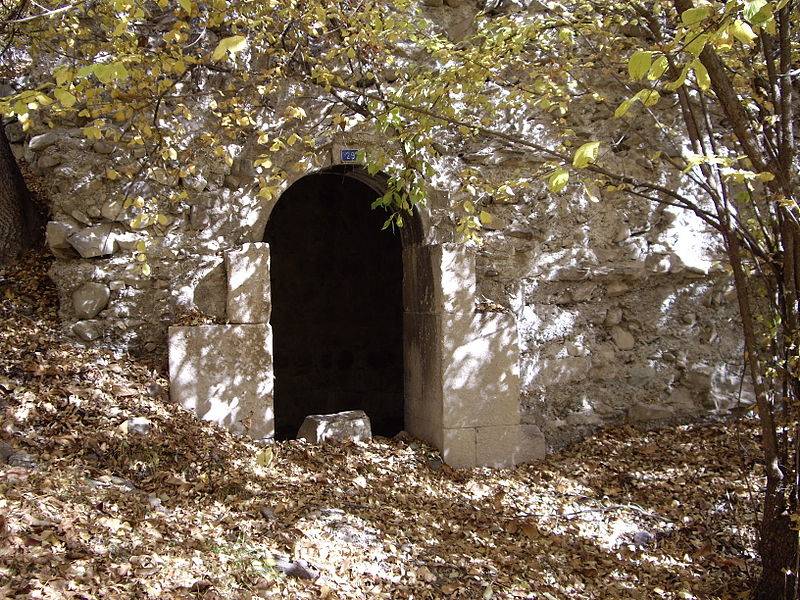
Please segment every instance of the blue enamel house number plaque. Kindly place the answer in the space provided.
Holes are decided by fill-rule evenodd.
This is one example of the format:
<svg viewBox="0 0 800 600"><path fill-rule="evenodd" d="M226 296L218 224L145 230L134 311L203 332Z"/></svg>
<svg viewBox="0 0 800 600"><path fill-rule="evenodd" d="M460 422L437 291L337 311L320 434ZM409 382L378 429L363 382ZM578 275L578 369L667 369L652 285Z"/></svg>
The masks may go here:
<svg viewBox="0 0 800 600"><path fill-rule="evenodd" d="M344 163L355 163L357 159L358 149L341 149L341 161Z"/></svg>

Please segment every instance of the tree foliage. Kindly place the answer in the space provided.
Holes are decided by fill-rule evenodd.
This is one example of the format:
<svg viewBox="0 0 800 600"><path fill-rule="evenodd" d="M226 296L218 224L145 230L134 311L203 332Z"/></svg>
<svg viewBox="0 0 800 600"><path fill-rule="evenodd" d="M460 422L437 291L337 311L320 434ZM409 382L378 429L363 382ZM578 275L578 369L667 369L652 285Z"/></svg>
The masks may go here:
<svg viewBox="0 0 800 600"><path fill-rule="evenodd" d="M498 201L543 184L554 194L585 190L594 198L623 193L687 209L719 233L737 289L750 375L755 386L768 476L761 548L765 571L757 592L763 598L797 598L798 443L797 417L800 404L798 306L800 259L797 140L799 7L796 0L533 1L527 9L478 14L473 35L451 40L407 0L236 0L101 0L66 4L22 4L11 9L5 21L6 56L21 91L1 101L0 108L28 128L34 122L73 122L89 140L109 139L128 149L129 156L107 171L106 178L127 183L146 176L165 184L194 173L198 156L210 152L230 165L248 146L262 199L274 199L289 174L274 165L276 153L292 152L296 171L309 170L321 139L332 132L374 127L388 143L361 156L370 170L391 174L389 192L375 204L390 209L389 225L402 225L404 215L425 198L425 181L434 175L443 148L491 141L538 155L540 169L495 175L465 164L457 168L463 191L458 208L461 233L474 241L489 216L481 207L488 197ZM159 203L178 199L187 192L167 186L164 198L126 197L132 228L141 230L164 219ZM274 97L298 97L278 112ZM317 113L308 115L309 98L314 99Z"/></svg>

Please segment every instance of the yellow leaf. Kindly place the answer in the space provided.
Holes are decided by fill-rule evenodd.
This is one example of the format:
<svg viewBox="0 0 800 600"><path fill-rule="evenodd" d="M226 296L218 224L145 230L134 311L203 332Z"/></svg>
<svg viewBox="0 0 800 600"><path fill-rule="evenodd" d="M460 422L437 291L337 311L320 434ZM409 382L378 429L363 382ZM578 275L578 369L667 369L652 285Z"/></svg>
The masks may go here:
<svg viewBox="0 0 800 600"><path fill-rule="evenodd" d="M577 168L584 168L590 164L595 162L598 156L600 143L599 141L593 141L582 144L576 151L573 160L573 165Z"/></svg>
<svg viewBox="0 0 800 600"><path fill-rule="evenodd" d="M711 81L707 69L699 59L694 59L690 65L694 71L696 80L701 90L706 91L710 89L711 85Z"/></svg>
<svg viewBox="0 0 800 600"><path fill-rule="evenodd" d="M736 20L729 28L730 32L737 40L746 45L749 45L758 37L753 31L749 24L739 20Z"/></svg>
<svg viewBox="0 0 800 600"><path fill-rule="evenodd" d="M630 58L628 64L628 69L629 75L632 80L638 80L643 78L649 72L652 62L652 52L648 51L636 51Z"/></svg>
<svg viewBox="0 0 800 600"><path fill-rule="evenodd" d="M247 44L247 37L239 35L225 38L221 40L214 51L212 56L213 60L218 61L226 57L227 53L233 56L246 48Z"/></svg>
<svg viewBox="0 0 800 600"><path fill-rule="evenodd" d="M143 240L139 240L136 244L136 250L141 253L145 253L147 245L145 241Z"/></svg>
<svg viewBox="0 0 800 600"><path fill-rule="evenodd" d="M488 212L484 211L480 211L479 218L480 222L485 225L492 223L493 219L493 217Z"/></svg>
<svg viewBox="0 0 800 600"><path fill-rule="evenodd" d="M273 460L274 454L272 448L267 447L256 455L256 463L261 467L265 468L269 466Z"/></svg>
<svg viewBox="0 0 800 600"><path fill-rule="evenodd" d="M149 276L151 273L151 268L149 264L145 263L141 265L141 269L142 273L146 276Z"/></svg>
<svg viewBox="0 0 800 600"><path fill-rule="evenodd" d="M289 146L293 146L296 142L300 140L300 138L296 133L292 133L287 140L286 143Z"/></svg>
<svg viewBox="0 0 800 600"><path fill-rule="evenodd" d="M548 180L548 187L551 192L557 193L564 189L569 180L569 172L565 169L561 168L556 170L553 174L551 174Z"/></svg>

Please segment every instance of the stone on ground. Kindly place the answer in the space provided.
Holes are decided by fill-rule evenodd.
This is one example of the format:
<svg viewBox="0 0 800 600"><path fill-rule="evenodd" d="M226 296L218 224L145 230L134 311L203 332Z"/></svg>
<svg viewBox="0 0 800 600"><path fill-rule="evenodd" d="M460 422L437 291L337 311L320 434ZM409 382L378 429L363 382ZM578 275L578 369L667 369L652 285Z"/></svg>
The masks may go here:
<svg viewBox="0 0 800 600"><path fill-rule="evenodd" d="M297 439L303 439L315 444L330 441L343 441L347 440L360 441L368 441L372 438L370 420L364 411L359 410L323 415L310 415L306 417L297 434Z"/></svg>

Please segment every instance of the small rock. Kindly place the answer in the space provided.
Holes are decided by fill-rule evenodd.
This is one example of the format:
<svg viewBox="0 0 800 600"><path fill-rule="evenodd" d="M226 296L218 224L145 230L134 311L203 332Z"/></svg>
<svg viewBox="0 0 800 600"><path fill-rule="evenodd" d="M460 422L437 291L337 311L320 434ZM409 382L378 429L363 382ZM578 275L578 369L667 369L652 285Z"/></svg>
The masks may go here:
<svg viewBox="0 0 800 600"><path fill-rule="evenodd" d="M143 417L134 417L127 420L123 423L123 429L125 429L129 435L146 435L151 431L152 425L152 421Z"/></svg>
<svg viewBox="0 0 800 600"><path fill-rule="evenodd" d="M35 152L41 151L57 142L60 136L55 132L51 131L31 138L28 145L29 149Z"/></svg>
<svg viewBox="0 0 800 600"><path fill-rule="evenodd" d="M85 228L69 236L68 241L83 258L91 258L113 254L117 248L116 237L111 223L98 225ZM72 216L79 220L77 216L74 212Z"/></svg>
<svg viewBox="0 0 800 600"><path fill-rule="evenodd" d="M612 297L620 296L630 291L630 287L627 283L620 281L615 281L608 284L606 291L607 296Z"/></svg>
<svg viewBox="0 0 800 600"><path fill-rule="evenodd" d="M74 291L72 295L73 306L76 316L80 319L90 319L94 317L107 306L110 296L110 289L104 284L93 282L87 282Z"/></svg>
<svg viewBox="0 0 800 600"><path fill-rule="evenodd" d="M612 330L611 335L614 342L620 350L632 350L635 346L635 339L631 333L620 327L614 327Z"/></svg>
<svg viewBox="0 0 800 600"><path fill-rule="evenodd" d="M609 308L604 321L604 325L608 327L612 327L618 325L622 321L623 313L621 308L617 307Z"/></svg>
<svg viewBox="0 0 800 600"><path fill-rule="evenodd" d="M646 384L654 378L656 374L655 368L649 367L640 367L642 366L632 368L629 373L628 383L633 386L640 387Z"/></svg>
<svg viewBox="0 0 800 600"><path fill-rule="evenodd" d="M274 568L279 571L287 575L301 579L307 579L312 580L319 577L319 573L302 560L291 561L287 558L283 557L275 557L275 563Z"/></svg>
<svg viewBox="0 0 800 600"><path fill-rule="evenodd" d="M100 209L102 217L110 221L115 221L124 215L124 204L121 200L113 199L104 203Z"/></svg>
<svg viewBox="0 0 800 600"><path fill-rule="evenodd" d="M62 158L57 155L46 155L48 156L43 156L37 161L35 166L40 169L45 170L50 169L62 163Z"/></svg>
<svg viewBox="0 0 800 600"><path fill-rule="evenodd" d="M37 460L30 454L20 451L14 451L6 460L7 464L13 467L35 468L37 464Z"/></svg>
<svg viewBox="0 0 800 600"><path fill-rule="evenodd" d="M7 138L10 143L18 143L24 140L26 134L23 128L21 123L16 121L6 125L5 130Z"/></svg>
<svg viewBox="0 0 800 600"><path fill-rule="evenodd" d="M93 151L99 154L110 154L115 150L115 146L109 142L105 140L98 140L94 142L92 147Z"/></svg>
<svg viewBox="0 0 800 600"><path fill-rule="evenodd" d="M154 382L150 382L147 387L147 392L148 396L153 397L160 397L164 396L165 392L164 388L163 388L158 384Z"/></svg>
<svg viewBox="0 0 800 600"><path fill-rule="evenodd" d="M183 186L194 191L200 192L204 190L208 183L207 179L200 175L193 176L188 176L181 179Z"/></svg>
<svg viewBox="0 0 800 600"><path fill-rule="evenodd" d="M654 541L655 537L652 533L644 530L639 530L634 534L633 539L634 544L638 546L643 548L648 546Z"/></svg>
<svg viewBox="0 0 800 600"><path fill-rule="evenodd" d="M359 410L323 415L310 415L306 417L297 434L297 439L304 439L313 444L321 443L327 441L342 441L346 440L367 441L372 438L370 420L364 411Z"/></svg>
<svg viewBox="0 0 800 600"><path fill-rule="evenodd" d="M9 445L5 443L0 442L0 464L6 464L9 457L15 453L14 448Z"/></svg>
<svg viewBox="0 0 800 600"><path fill-rule="evenodd" d="M79 321L72 326L72 332L82 340L88 342L93 341L101 337L101 332L99 327L97 321Z"/></svg>

